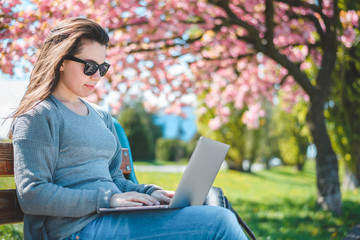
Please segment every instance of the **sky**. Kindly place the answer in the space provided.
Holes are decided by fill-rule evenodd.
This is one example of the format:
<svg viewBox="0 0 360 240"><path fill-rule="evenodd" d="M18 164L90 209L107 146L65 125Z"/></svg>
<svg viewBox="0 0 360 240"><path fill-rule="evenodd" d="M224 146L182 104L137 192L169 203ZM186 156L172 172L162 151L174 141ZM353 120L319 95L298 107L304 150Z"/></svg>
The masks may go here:
<svg viewBox="0 0 360 240"><path fill-rule="evenodd" d="M28 86L28 81L26 80L13 79L9 79L9 77L5 75L0 73L0 139L7 139L7 134L10 128L11 120L8 120L4 122L4 118L13 112L18 105L20 101L26 90L27 84Z"/></svg>

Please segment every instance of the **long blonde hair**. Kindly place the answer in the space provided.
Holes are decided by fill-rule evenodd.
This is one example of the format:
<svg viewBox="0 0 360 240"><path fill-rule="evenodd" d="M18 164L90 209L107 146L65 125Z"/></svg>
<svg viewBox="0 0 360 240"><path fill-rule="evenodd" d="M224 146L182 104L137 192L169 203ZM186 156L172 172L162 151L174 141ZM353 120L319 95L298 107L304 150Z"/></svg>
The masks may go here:
<svg viewBox="0 0 360 240"><path fill-rule="evenodd" d="M80 52L83 40L89 40L99 42L100 44L107 45L109 40L108 34L106 32L100 25L91 20L84 18L69 18L62 21L52 30L47 38L44 42L39 52L38 57L30 76L30 81L27 89L18 107L9 118L13 118L12 122L12 126L16 118L23 114L35 106L40 102L46 99L55 89L59 80L60 72L60 68L66 55L74 55ZM8 136L11 138L11 129Z"/></svg>

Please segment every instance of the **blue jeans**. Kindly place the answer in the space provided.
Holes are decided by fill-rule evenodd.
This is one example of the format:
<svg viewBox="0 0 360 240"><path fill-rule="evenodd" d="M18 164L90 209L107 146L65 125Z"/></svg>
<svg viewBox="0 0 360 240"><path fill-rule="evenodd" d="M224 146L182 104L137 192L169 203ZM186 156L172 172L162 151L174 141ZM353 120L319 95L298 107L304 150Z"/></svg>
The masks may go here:
<svg viewBox="0 0 360 240"><path fill-rule="evenodd" d="M96 219L88 224L81 230L69 236L66 240L93 239L115 240L120 239L164 239L189 240L194 239L198 240L203 239L246 240L247 238L237 221L233 213L226 209L221 207L209 206L193 206L180 209L168 210L162 210L105 214L100 216Z"/></svg>

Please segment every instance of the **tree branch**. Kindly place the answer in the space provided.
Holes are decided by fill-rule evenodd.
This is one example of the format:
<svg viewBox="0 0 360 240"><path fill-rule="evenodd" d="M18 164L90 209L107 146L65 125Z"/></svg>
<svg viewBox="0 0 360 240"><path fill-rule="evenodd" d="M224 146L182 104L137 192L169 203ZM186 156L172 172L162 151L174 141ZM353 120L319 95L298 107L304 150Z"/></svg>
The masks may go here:
<svg viewBox="0 0 360 240"><path fill-rule="evenodd" d="M242 60L240 59L253 56L255 55L250 53L248 54L239 55L239 56L235 58L231 57L225 58L208 58L204 57L203 60L210 61L215 61L230 60Z"/></svg>
<svg viewBox="0 0 360 240"><path fill-rule="evenodd" d="M324 22L328 22L328 18L323 12L322 6L320 1L319 5L310 4L304 1L294 0L278 0L276 1L281 2L287 4L291 7L301 7L312 10L320 15ZM308 19L315 24L316 29L319 34L321 39L324 39L324 32L319 21L315 16L310 14L304 15L302 16L293 12L294 13L289 13L290 16L296 19L299 19L303 17Z"/></svg>
<svg viewBox="0 0 360 240"><path fill-rule="evenodd" d="M172 47L194 43L194 42L199 40L202 38L202 34L201 36L192 39L186 40L184 44L175 43L173 44L164 44L164 46L157 48L153 48L145 49L141 48L133 50L128 53L132 54L130 53L145 52L149 52L153 51L164 50L168 49ZM165 42L171 40L175 40L181 38L178 36L170 39L160 39L156 41L151 41L154 43L161 42ZM141 44L141 42L137 42L134 44Z"/></svg>
<svg viewBox="0 0 360 240"><path fill-rule="evenodd" d="M216 0L208 0L213 4L220 7L226 12L230 19L230 22L234 24L242 27L247 30L248 34L246 37L242 37L238 36L238 38L242 38L246 42L254 45L254 47L258 52L262 52L269 57L281 65L288 70L289 74L293 76L295 80L304 90L309 96L315 95L317 91L315 87L311 83L309 79L306 74L299 69L299 67L289 60L286 56L281 54L274 46L263 41L259 36L259 32L254 27L238 18L235 13L231 10L229 6L228 1ZM272 7L268 5L273 3L271 1L267 1L268 12L271 11ZM291 0L282 0L289 3L295 3L295 1ZM265 23L269 25L266 25L271 27L271 23Z"/></svg>
<svg viewBox="0 0 360 240"><path fill-rule="evenodd" d="M276 0L277 2L281 2L286 4L290 6L291 7L302 7L304 8L313 10L313 11L318 13L322 15L323 15L322 10L322 8L318 6L321 6L321 4L318 5L310 4L307 2L299 0Z"/></svg>
<svg viewBox="0 0 360 240"><path fill-rule="evenodd" d="M273 41L274 37L274 23L273 21L274 15L273 0L266 0L265 3L265 22L266 28L265 37L266 43L268 47L274 49L274 45Z"/></svg>

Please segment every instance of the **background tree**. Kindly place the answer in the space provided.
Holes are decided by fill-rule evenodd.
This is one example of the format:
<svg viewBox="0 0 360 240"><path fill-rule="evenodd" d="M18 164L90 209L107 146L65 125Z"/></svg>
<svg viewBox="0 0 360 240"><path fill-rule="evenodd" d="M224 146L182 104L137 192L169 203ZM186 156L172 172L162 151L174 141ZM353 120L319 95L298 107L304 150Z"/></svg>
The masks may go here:
<svg viewBox="0 0 360 240"><path fill-rule="evenodd" d="M221 123L220 117L215 117L219 115L217 108L208 108L204 103L199 106L197 110L197 125L198 131L201 135L224 142L228 143L231 147L228 152L227 157L228 163L230 168L238 170L243 171L243 161L246 156L246 139L245 134L246 130L246 126L241 120L245 109L239 110L235 108L229 104L228 108L220 108L227 111L226 117L228 118L225 124ZM201 103L201 96L199 100ZM226 115L220 114L224 117ZM250 163L250 170L251 168L251 162Z"/></svg>
<svg viewBox="0 0 360 240"><path fill-rule="evenodd" d="M345 167L343 183L343 189L353 189L360 186L360 151L359 147L360 143L360 124L357 122L360 117L360 37L358 35L353 45L349 48L342 46L339 51L339 55L334 74L334 86L332 89L331 100L327 105L330 132L333 140L336 151L341 157ZM353 1L347 1L347 6L351 9L360 9L360 3ZM356 31L359 32L359 25L356 26ZM346 17L345 15L340 17ZM342 27L346 28L346 25Z"/></svg>
<svg viewBox="0 0 360 240"><path fill-rule="evenodd" d="M153 123L151 114L145 112L141 104L137 102L133 107L129 106L125 107L121 112L120 116L118 120L124 129L129 141L134 161L139 160L155 160L155 145L158 138L161 137L161 128L157 126Z"/></svg>
<svg viewBox="0 0 360 240"><path fill-rule="evenodd" d="M306 117L307 107L305 102L298 102L297 104L287 111L284 111L283 108L273 108L274 113L273 114L272 123L278 143L280 153L280 157L285 164L292 165L296 165L298 170L302 170L306 162L307 158L307 149L310 143L310 134L306 125ZM280 105L287 104L281 101L280 101Z"/></svg>
<svg viewBox="0 0 360 240"><path fill-rule="evenodd" d="M187 145L183 140L179 139L168 139L160 138L156 143L156 159L158 160L169 161L173 161L177 162L184 159L184 157L187 161L189 159L186 157L190 157L187 151Z"/></svg>
<svg viewBox="0 0 360 240"><path fill-rule="evenodd" d="M250 128L245 125L242 120L247 109L247 106L242 109L237 109L231 102L224 108L216 108L218 107L209 108L205 102L206 94L201 95L203 96L198 96L197 123L198 131L200 134L220 141L229 143L231 147L227 156L227 161L231 169L251 172L251 168L253 163L259 160L267 166L270 159L275 157L279 157L276 137L269 126L271 122L271 116L266 116L260 120L259 127L257 128ZM245 170L243 167L243 160L248 160L249 165ZM218 111L226 111L226 113Z"/></svg>
<svg viewBox="0 0 360 240"><path fill-rule="evenodd" d="M162 137L163 133L162 127L155 124L154 122L154 118L156 117L153 113L145 111L143 103L141 99L138 99L138 100L134 102L133 106L140 116L140 118L144 126L146 133L150 139L149 146L150 151L147 159L155 159L156 145L157 140ZM129 107L129 104L126 105Z"/></svg>
<svg viewBox="0 0 360 240"><path fill-rule="evenodd" d="M328 100L331 83L331 74L335 64L339 33L339 9L337 0L220 0L198 1L150 0L118 2L110 0L87 2L66 0L62 1L35 1L26 11L15 12L14 8L19 2L1 2L1 28L1 67L3 72L12 73L14 65L18 63L20 57L33 61L32 53L36 51L40 42L48 33L50 25L65 17L74 16L86 16L96 20L110 31L111 39L108 59L114 65L108 75L109 88L100 86L99 90L91 99L102 99L109 91L120 92L120 102L125 93L134 94L131 89L136 88L142 91L151 90L155 96L164 97L178 110L183 95L190 93L200 94L205 90L209 90L208 101L219 108L231 102L240 110L245 105L249 109L244 113L243 122L255 128L263 111L260 106L265 97L271 101L274 91L280 88L287 90L289 94L289 101L295 101L305 97L310 101L307 121L316 149L318 201L323 208L336 212L341 212L341 198L339 184L337 158L331 146L324 119L324 105ZM353 28L347 27L341 40L347 46L351 46L355 36ZM310 78L305 71L308 67L315 64L317 70L314 78ZM182 64L190 66L192 76L188 71L176 72L174 67ZM353 12L344 12L345 16Z"/></svg>

